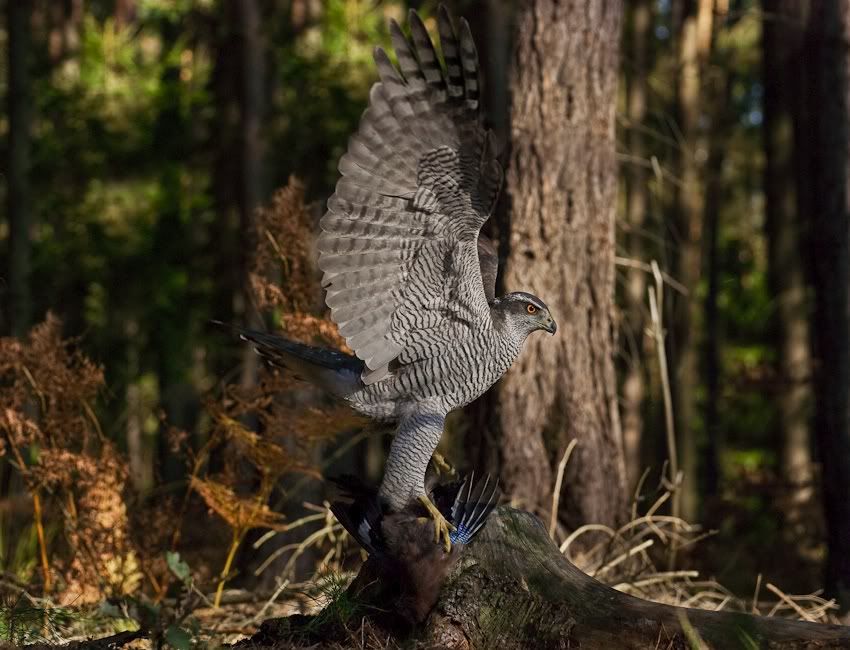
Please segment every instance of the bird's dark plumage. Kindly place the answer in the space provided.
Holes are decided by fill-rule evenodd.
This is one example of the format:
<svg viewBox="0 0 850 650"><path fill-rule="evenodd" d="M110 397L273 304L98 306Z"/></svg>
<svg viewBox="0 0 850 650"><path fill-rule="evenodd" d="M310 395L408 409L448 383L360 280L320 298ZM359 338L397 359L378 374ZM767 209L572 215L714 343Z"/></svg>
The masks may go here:
<svg viewBox="0 0 850 650"><path fill-rule="evenodd" d="M345 476L330 480L340 489L340 499L332 503L331 510L350 535L370 554L393 554L393 549L388 547L383 532L383 527L388 518L392 526L395 516L414 517L422 515L414 504L400 513L391 512L375 490L353 477ZM435 485L430 491L430 497L445 518L455 529L451 534L452 544L468 544L486 523L486 518L498 502L500 492L497 480L487 475L476 482L473 474L460 481Z"/></svg>
<svg viewBox="0 0 850 650"><path fill-rule="evenodd" d="M420 622L435 604L445 576L460 556L465 545L469 544L485 523L488 515L497 504L500 494L497 481L488 476L476 482L473 475L463 480L434 486L429 496L453 528L451 552L446 552L442 547L433 543L433 521L423 518L424 510L415 502L400 512L389 510L376 490L351 477L331 479L341 491L340 498L332 503L331 510L346 530L369 554L370 569L399 591L396 609L412 622Z"/></svg>

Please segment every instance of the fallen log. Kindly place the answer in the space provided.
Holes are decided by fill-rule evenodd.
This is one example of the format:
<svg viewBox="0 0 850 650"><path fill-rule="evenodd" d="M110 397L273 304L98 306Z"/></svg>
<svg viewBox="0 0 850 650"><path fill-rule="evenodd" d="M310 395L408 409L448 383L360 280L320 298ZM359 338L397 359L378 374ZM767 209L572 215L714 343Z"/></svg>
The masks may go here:
<svg viewBox="0 0 850 650"><path fill-rule="evenodd" d="M312 617L301 616L267 621L246 647L291 647L300 639L305 645L333 641L341 647L363 647L350 632L367 623L383 631L378 637L411 646L472 650L477 649L573 648L608 650L621 648L720 649L850 649L850 627L760 617L741 613L683 608L643 600L610 588L580 571L559 552L536 516L502 506L495 510L475 542L461 552L449 571L435 607L422 625L411 625L399 616L395 606L404 585L393 585L391 580L376 581L374 561L367 561L345 595L359 605L348 621L341 621L338 614ZM340 624L349 629L341 633Z"/></svg>

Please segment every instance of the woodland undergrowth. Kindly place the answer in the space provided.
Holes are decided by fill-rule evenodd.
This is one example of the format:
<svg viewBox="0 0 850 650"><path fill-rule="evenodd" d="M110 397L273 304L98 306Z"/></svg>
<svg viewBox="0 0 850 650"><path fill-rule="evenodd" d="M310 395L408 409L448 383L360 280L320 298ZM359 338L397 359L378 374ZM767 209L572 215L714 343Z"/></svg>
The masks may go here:
<svg viewBox="0 0 850 650"><path fill-rule="evenodd" d="M210 645L251 634L267 616L324 610L347 627L358 607L344 593L362 557L330 513L327 504L303 504L303 516L289 520L280 513L281 498L293 498L280 485L321 479L323 468L314 451L343 432L363 427L364 422L342 407L294 407L292 378L262 369L254 386L226 385L205 400L208 425L200 440L162 419L161 427L172 452L186 461L185 481L179 486L159 485L148 495L133 489L127 455L116 442L122 436L103 431L97 415L99 402L108 398L108 380L100 366L83 353L81 340L63 338L61 319L50 314L25 337L0 339L0 459L2 466L0 524L0 641L14 643L65 641L142 628L154 646L189 647L200 638ZM737 598L721 585L671 561L671 550L695 545L709 533L665 512L675 493L675 483L645 491L640 481L630 522L616 530L591 523L565 536L552 524L550 533L566 556L592 576L625 592L666 603L717 610L729 609L827 622L834 605L817 594L790 597L773 584L760 582L751 599ZM251 298L257 311L269 314L275 326L297 340L345 349L344 341L322 310L309 243L315 226L298 181L291 181L256 218L256 245L250 276ZM251 542L256 550L284 533L288 542L278 546L256 572L276 566L275 588L261 594L225 588L235 576L234 559L253 528L266 531ZM198 529L224 529L227 542L206 564L192 553ZM361 619L350 629L353 647L388 647ZM309 553L315 568L308 580L299 582L297 566ZM593 544L575 543L593 535Z"/></svg>

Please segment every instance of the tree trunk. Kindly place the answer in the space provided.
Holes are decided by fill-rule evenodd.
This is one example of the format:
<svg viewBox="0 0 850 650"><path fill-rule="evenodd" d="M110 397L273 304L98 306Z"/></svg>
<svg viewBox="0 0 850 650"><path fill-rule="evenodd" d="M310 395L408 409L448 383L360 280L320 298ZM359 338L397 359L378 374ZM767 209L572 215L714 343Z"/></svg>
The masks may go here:
<svg viewBox="0 0 850 650"><path fill-rule="evenodd" d="M260 135L262 115L264 71L263 45L258 4L256 0L238 0L236 13L238 21L240 52L240 109L241 119L240 123L241 163L238 193L240 214L242 290L238 295L244 301L237 309L242 311L244 324L257 328L261 323L259 316L249 303L251 294L248 274L250 254L254 249L254 214L261 201L263 183L262 148ZM243 350L241 383L244 388L256 385L259 360L248 345Z"/></svg>
<svg viewBox="0 0 850 650"><path fill-rule="evenodd" d="M652 13L650 0L638 0L631 7L632 23L629 66L630 70L627 105L628 119L628 154L635 162L626 166L626 221L624 243L626 254L634 260L644 261L644 227L649 200L648 175L644 162L648 156L643 128L646 117L647 95L647 47L651 37ZM643 343L646 307L646 271L629 266L626 277L624 330L620 338L626 360L622 388L622 424L625 459L629 486L634 485L642 473L641 448L645 386L644 349Z"/></svg>
<svg viewBox="0 0 850 650"><path fill-rule="evenodd" d="M499 229L505 290L529 290L547 301L560 327L556 339L531 335L519 360L477 408L487 426L473 426L482 454L478 465L500 466L500 478L509 496L531 510L550 511L555 470L570 440L579 441L567 468L562 497L562 521L571 529L588 521L612 525L622 520L626 512L625 467L618 412L614 366L614 232L617 185L615 150L615 105L617 92L619 37L622 8L621 2L595 3L580 6L547 0L537 0L520 5L515 59L510 82L512 93L511 135L513 143L506 190L512 204L509 222Z"/></svg>
<svg viewBox="0 0 850 650"><path fill-rule="evenodd" d="M673 349L674 371L672 384L681 469L684 474L684 483L674 496L674 511L680 509L684 518L693 520L698 514L698 445L696 425L697 412L696 397L699 380L699 340L698 331L702 307L697 296L697 289L702 273L703 206L700 179L706 141L699 124L702 101L702 71L710 52L711 45L713 0L687 1L678 32L680 36L679 48L678 109L680 135L679 176L682 181L675 198L675 226L676 278L689 292L687 296L677 296L675 302Z"/></svg>
<svg viewBox="0 0 850 650"><path fill-rule="evenodd" d="M736 116L730 114L732 80L730 71L724 71L715 77L710 93L712 118L708 146L708 159L705 167L706 187L704 201L705 243L707 282L708 286L705 303L705 379L706 383L705 430L706 436L701 491L705 497L718 497L720 484L720 453L722 445L719 417L719 408L722 367L721 360L721 339L722 335L718 304L720 265L718 243L725 190L723 171L730 121L734 122Z"/></svg>
<svg viewBox="0 0 850 650"><path fill-rule="evenodd" d="M812 476L809 425L811 360L806 275L800 246L801 236L800 222L793 183L795 155L799 155L794 138L792 111L795 91L792 72L801 55L803 25L799 2L792 0L764 0L763 40L762 45L764 96L764 112L763 133L766 164L764 182L765 192L766 232L768 247L768 276L775 307L774 317L778 388L776 397L779 411L781 473L789 488L787 511L789 521L798 520L803 506L810 500Z"/></svg>
<svg viewBox="0 0 850 650"><path fill-rule="evenodd" d="M29 283L31 242L30 237L31 223L29 173L30 163L30 133L32 100L30 88L30 36L31 0L15 0L7 2L8 76L7 101L8 117L7 164L7 207L9 223L9 243L7 275L8 281L5 331L14 336L23 336L28 329L31 317L31 295Z"/></svg>
<svg viewBox="0 0 850 650"><path fill-rule="evenodd" d="M811 163L816 170L811 195L812 234L811 238L815 292L813 327L815 332L817 368L814 385L816 398L815 430L822 470L823 498L827 530L827 589L838 598L844 612L850 611L850 462L850 72L850 0L819 0L813 3L809 37L812 56L807 62L811 85L809 96L814 127L811 139Z"/></svg>
<svg viewBox="0 0 850 650"><path fill-rule="evenodd" d="M319 616L267 620L255 636L237 644L236 648L289 647L323 647L333 640L341 647L372 647L361 643L361 634L380 641L380 647L422 647L465 650L497 648L501 650L580 648L590 650L665 648L770 648L774 650L850 648L850 628L753 616L736 612L689 609L642 600L613 589L582 573L561 554L538 519L528 513L502 507L496 509L474 543L461 551L442 588L438 602L421 627L402 627L393 614L399 603L386 597L386 583L375 582L370 575L372 568L368 561L341 600L344 609L331 606ZM366 616L354 615L354 611L366 612Z"/></svg>

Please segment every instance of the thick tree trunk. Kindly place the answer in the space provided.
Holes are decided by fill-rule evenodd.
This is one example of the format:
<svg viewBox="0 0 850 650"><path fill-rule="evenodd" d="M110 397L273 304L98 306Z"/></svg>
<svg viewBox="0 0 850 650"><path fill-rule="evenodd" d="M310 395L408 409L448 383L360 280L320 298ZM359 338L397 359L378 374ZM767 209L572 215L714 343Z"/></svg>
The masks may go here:
<svg viewBox="0 0 850 650"><path fill-rule="evenodd" d="M361 634L368 633L384 647L425 647L451 650L580 648L587 650L666 648L703 648L723 650L734 648L809 649L850 648L850 628L759 617L739 613L681 608L642 600L607 587L577 569L558 551L539 520L528 513L502 507L493 512L485 528L471 546L464 548L446 579L435 608L419 628L402 627L393 615L398 603L387 598L383 586L372 581L368 561L342 601L348 610L328 608L338 614L268 620L254 637L235 646L247 648L278 647L315 647L333 640L345 647L360 647ZM369 625L360 616L350 614L359 604L367 614ZM342 620L346 613L352 620Z"/></svg>
<svg viewBox="0 0 850 650"><path fill-rule="evenodd" d="M7 211L9 222L9 240L8 263L6 271L8 281L5 331L14 336L22 336L28 329L31 316L31 294L29 284L31 243L30 238L31 222L29 177L30 157L30 133L32 102L30 87L30 20L32 9L31 0L15 0L7 2L8 78L7 98L8 120L7 161L6 173L7 185Z"/></svg>
<svg viewBox="0 0 850 650"><path fill-rule="evenodd" d="M811 163L816 170L811 195L812 235L811 239L815 290L814 329L815 333L817 368L814 386L816 398L815 430L822 469L823 497L827 529L827 587L831 594L837 596L844 612L850 611L850 463L850 0L820 0L813 2L809 37L812 56L807 62L811 85L809 96L814 127L811 142Z"/></svg>
<svg viewBox="0 0 850 650"><path fill-rule="evenodd" d="M512 74L511 157L506 189L512 204L509 221L500 231L504 289L530 291L547 301L559 325L558 337L531 336L516 364L478 407L487 426L472 428L490 468L499 463L501 480L508 495L531 510L548 511L551 504L555 470L570 440L579 441L568 465L562 496L562 521L570 528L589 521L613 524L623 519L626 511L625 468L618 412L614 366L614 231L617 184L615 149L615 104L617 91L619 35L622 12L621 2L574 4L537 0L520 5Z"/></svg>
<svg viewBox="0 0 850 650"><path fill-rule="evenodd" d="M711 50L713 0L687 1L679 30L679 75L677 93L680 138L679 173L681 184L676 193L674 210L675 218L674 246L676 255L675 277L689 292L688 296L677 297L674 319L673 355L674 365L673 382L674 408L681 466L685 480L674 498L674 511L680 508L684 518L693 520L697 516L698 496L699 450L696 427L697 408L696 397L699 380L699 326L702 307L697 297L697 287L702 274L703 201L700 181L702 165L701 160L706 144L699 122L702 105L702 71Z"/></svg>
<svg viewBox="0 0 850 650"><path fill-rule="evenodd" d="M799 2L794 0L764 0L763 38L762 42L764 97L763 135L766 161L764 182L769 281L775 307L775 343L777 366L781 472L789 488L787 513L791 522L799 518L801 509L811 498L812 469L810 448L809 417L811 397L810 382L811 365L806 276L800 245L801 231L794 186L794 157L799 154L794 138L792 111L794 96L793 69L799 63L804 25Z"/></svg>
<svg viewBox="0 0 850 650"><path fill-rule="evenodd" d="M644 129L647 103L647 49L651 37L652 17L650 0L638 0L631 7L631 33L627 100L628 126L628 154L635 162L626 166L626 217L624 244L627 255L634 260L643 261L645 235L644 228L649 201L648 174L644 163L647 157ZM645 316L647 311L646 272L642 269L629 266L626 277L624 330L621 339L626 361L622 386L622 424L625 459L629 486L634 485L642 473L641 448L645 386L645 369L643 363Z"/></svg>

